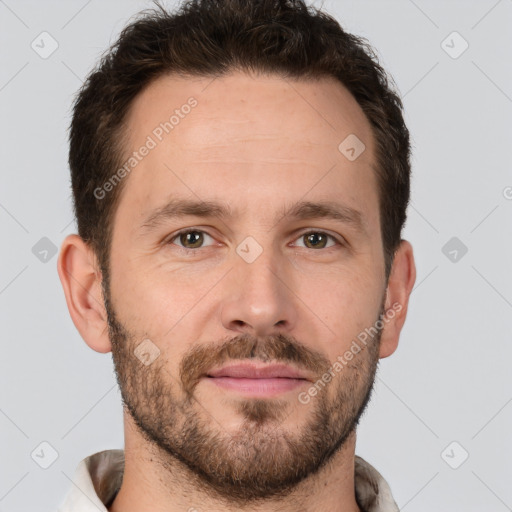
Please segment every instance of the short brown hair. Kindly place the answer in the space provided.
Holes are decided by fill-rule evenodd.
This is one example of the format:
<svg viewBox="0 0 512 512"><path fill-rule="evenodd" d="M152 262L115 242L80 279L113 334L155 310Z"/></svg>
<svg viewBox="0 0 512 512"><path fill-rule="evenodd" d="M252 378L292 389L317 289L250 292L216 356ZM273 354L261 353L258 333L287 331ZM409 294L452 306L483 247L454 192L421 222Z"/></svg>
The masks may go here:
<svg viewBox="0 0 512 512"><path fill-rule="evenodd" d="M235 70L256 71L296 79L331 77L339 80L352 94L370 122L376 142L377 175L379 186L380 213L386 273L388 278L394 254L400 242L410 193L410 152L409 133L403 118L401 100L392 86L393 82L380 65L373 49L365 39L345 32L333 17L308 5L302 0L187 0L174 12L169 12L157 2L156 8L144 11L126 27L83 84L74 103L70 132L69 160L75 211L79 235L93 248L104 274L108 273L114 214L125 179L101 200L93 192L105 183L122 164L124 123L128 109L136 96L156 78L171 72L189 76L218 77Z"/></svg>

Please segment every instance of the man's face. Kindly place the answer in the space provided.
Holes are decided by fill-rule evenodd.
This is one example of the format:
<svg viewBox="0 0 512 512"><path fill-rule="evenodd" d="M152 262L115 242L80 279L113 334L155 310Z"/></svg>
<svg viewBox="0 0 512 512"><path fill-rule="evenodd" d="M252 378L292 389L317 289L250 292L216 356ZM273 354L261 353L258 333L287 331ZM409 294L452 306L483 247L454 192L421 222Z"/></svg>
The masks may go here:
<svg viewBox="0 0 512 512"><path fill-rule="evenodd" d="M178 461L202 483L226 498L246 500L286 494L293 486L326 464L354 429L370 395L379 356L378 335L313 395L308 391L350 347L359 334L376 323L383 309L386 288L374 156L375 146L368 121L351 95L334 80L288 82L281 78L232 74L219 79L179 79L170 75L155 81L136 98L127 119L130 152L147 143L149 135L155 144L129 174L115 215L107 303L114 360L124 402L143 436L161 450L162 460ZM297 369L302 379L277 378L258 382L210 375L225 365L252 363L259 368L279 362ZM198 202L204 209L198 212L147 220L171 201ZM352 133L367 147L355 160L341 153L337 146ZM328 204L342 212L337 216L323 216L312 204ZM180 116L168 133L157 128L179 109ZM133 353L142 341L146 350L150 364L145 364ZM228 211L208 211L209 203L217 203ZM191 96L198 102L193 108L181 108ZM190 234L177 235L186 228Z"/></svg>

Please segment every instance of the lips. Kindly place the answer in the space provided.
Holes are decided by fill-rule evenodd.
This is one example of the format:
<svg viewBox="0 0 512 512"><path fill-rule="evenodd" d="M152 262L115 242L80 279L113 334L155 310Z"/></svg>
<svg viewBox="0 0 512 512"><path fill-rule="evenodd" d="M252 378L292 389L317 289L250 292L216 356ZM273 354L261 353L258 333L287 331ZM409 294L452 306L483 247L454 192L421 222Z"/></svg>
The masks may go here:
<svg viewBox="0 0 512 512"><path fill-rule="evenodd" d="M259 367L253 364L232 364L221 368L212 370L207 373L207 377L217 378L224 377L243 379L273 379L277 378L309 380L305 372L287 365L279 364L268 365Z"/></svg>
<svg viewBox="0 0 512 512"><path fill-rule="evenodd" d="M306 384L311 378L304 372L294 367L282 364L274 364L259 366L253 363L236 363L227 365L221 368L211 370L204 376L206 381L229 392L234 392L242 395L246 397L258 398L271 398L288 392L295 391Z"/></svg>

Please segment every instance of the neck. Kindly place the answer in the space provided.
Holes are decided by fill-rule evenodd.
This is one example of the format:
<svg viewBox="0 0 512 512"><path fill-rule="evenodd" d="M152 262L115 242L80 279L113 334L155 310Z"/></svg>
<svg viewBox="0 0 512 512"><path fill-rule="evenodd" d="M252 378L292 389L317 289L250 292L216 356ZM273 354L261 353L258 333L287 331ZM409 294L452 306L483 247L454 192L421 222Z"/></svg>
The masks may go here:
<svg viewBox="0 0 512 512"><path fill-rule="evenodd" d="M344 444L323 468L303 481L286 496L253 503L242 506L238 503L231 503L211 492L201 480L179 461L165 453L142 437L129 416L125 413L125 461L122 485L113 503L109 508L109 512L198 512L206 510L210 512L268 512L278 510L282 512L315 512L319 510L328 510L334 512L361 512L355 499L354 480L354 460L356 436L354 432L349 436Z"/></svg>

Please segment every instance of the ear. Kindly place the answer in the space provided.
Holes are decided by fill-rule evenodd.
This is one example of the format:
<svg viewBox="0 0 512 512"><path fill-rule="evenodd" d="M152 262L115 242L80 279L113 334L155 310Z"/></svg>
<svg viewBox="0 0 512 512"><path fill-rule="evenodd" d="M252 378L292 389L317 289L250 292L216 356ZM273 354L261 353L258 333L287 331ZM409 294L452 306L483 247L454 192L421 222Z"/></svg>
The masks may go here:
<svg viewBox="0 0 512 512"><path fill-rule="evenodd" d="M408 307L409 298L416 279L416 272L412 246L408 241L402 240L399 247L395 253L386 292L385 311L385 320L381 338L379 357L384 358L389 356L394 353L398 345L399 337L400 333L405 321Z"/></svg>
<svg viewBox="0 0 512 512"><path fill-rule="evenodd" d="M98 352L105 353L112 349L108 335L108 326L101 285L102 281L102 276L97 264L97 259L92 249L77 234L67 235L62 244L57 264L59 277L64 291L67 305L72 321L82 337L89 347Z"/></svg>

